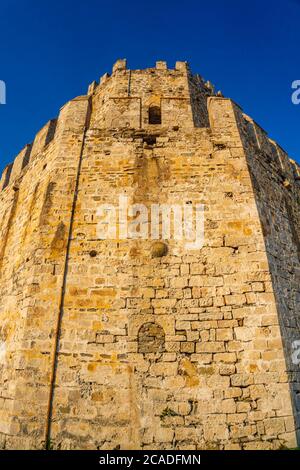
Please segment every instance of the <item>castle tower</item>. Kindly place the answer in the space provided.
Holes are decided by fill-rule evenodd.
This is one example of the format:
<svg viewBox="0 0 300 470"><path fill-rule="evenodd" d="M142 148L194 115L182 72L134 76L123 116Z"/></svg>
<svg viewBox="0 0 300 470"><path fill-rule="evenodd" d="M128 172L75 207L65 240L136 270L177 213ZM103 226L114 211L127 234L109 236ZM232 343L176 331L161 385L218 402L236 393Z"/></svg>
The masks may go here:
<svg viewBox="0 0 300 470"><path fill-rule="evenodd" d="M274 449L282 447L296 447L300 421L300 320L300 246L299 191L300 169L274 141L231 100L214 94L213 87L199 76L193 76L185 62L177 62L174 69L168 69L165 62L157 62L156 67L144 70L128 70L124 59L114 65L112 73L91 84L86 95L73 99L62 108L58 118L49 122L4 171L0 185L0 440L2 448L29 449L48 447L64 449ZM154 206L194 211L195 206L204 208L204 245L189 247L183 237L159 239L149 235L150 220L139 227L140 236L129 236L128 224L147 212ZM111 217L112 229L110 238L100 235L104 215ZM130 217L121 216L120 200L126 201ZM161 214L159 229L165 223Z"/></svg>

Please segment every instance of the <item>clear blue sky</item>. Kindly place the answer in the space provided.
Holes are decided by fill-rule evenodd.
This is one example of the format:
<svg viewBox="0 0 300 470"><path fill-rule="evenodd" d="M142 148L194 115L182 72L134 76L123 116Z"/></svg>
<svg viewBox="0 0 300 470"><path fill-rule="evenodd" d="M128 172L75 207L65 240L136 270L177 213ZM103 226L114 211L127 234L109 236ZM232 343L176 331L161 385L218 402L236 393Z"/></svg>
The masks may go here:
<svg viewBox="0 0 300 470"><path fill-rule="evenodd" d="M22 147L33 140L35 133L51 118L57 115L60 107L71 98L86 92L87 85L106 71L110 72L112 64L116 59L126 57L130 68L143 68L153 66L156 60L167 60L170 67L178 60L188 60L194 72L199 73L223 91L224 95L232 98L296 159L300 161L299 125L300 119L300 107L291 103L291 82L300 78L300 0L271 1L213 0L172 1L156 0L149 2L138 1L54 0L2 0L0 8L0 80L5 80L7 87L7 105L0 105L0 170L12 159Z"/></svg>

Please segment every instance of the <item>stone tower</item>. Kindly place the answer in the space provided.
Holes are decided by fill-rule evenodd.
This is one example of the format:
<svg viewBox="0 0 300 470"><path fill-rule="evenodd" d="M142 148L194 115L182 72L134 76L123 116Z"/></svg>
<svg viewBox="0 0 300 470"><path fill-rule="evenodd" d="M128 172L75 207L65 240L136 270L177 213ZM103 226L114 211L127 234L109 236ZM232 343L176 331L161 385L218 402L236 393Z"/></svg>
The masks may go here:
<svg viewBox="0 0 300 470"><path fill-rule="evenodd" d="M299 167L266 133L231 100L214 94L213 87L198 75L192 75L186 62L177 62L174 69L168 69L165 62L156 62L156 68L128 71L125 60L118 60L111 73L90 85L87 94L73 99L62 108L58 118L49 122L4 171L0 185L0 384L0 440L2 448L29 449L48 447L66 449L271 449L296 446L300 420L300 270ZM118 206L120 194L131 204L204 205L204 247L187 250L184 241L172 238L160 241L149 238L100 238L97 230L99 205Z"/></svg>

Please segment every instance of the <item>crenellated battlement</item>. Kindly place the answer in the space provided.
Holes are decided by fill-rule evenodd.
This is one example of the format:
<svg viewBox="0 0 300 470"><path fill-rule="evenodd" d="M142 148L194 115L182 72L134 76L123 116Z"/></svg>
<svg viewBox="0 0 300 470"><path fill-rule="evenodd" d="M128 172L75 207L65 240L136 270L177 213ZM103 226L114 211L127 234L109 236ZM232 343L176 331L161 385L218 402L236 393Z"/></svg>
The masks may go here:
<svg viewBox="0 0 300 470"><path fill-rule="evenodd" d="M254 145L254 146L260 154L266 165L274 165L280 175L283 179L283 183L287 184L289 181L289 186L295 182L299 181L297 177L299 169L299 165L293 160L289 156L279 144L268 136L267 132L250 117L243 113L243 120L241 123L241 129L247 136L249 145Z"/></svg>
<svg viewBox="0 0 300 470"><path fill-rule="evenodd" d="M7 186L14 184L16 180L20 178L26 169L28 165L38 154L42 153L45 149L55 137L55 132L57 123L57 119L52 119L37 133L33 143L26 145L20 152L16 157L13 163L9 164L4 170L0 182L0 190L3 190L7 188Z"/></svg>
<svg viewBox="0 0 300 470"><path fill-rule="evenodd" d="M174 68L168 68L166 61L157 61L155 67L139 70L128 70L126 59L119 59L113 66L111 75L106 73L100 78L99 82L94 81L89 85L86 96L90 97L92 102L92 114L90 124L90 128L123 128L142 129L167 128L174 127L187 130L194 127L210 127L209 111L207 105L207 99L216 95L210 81L205 83L201 76L192 74L187 62L177 61ZM4 190L22 176L28 164L38 155L54 140L58 119L52 119L38 132L32 144L26 145L17 156L14 162L4 169L0 182L0 191ZM280 163L281 170L289 180L299 182L299 165L287 155L281 147L269 138L267 133L251 118L243 113L243 120L240 124L252 143L263 153L276 156ZM222 98L221 91L216 96Z"/></svg>

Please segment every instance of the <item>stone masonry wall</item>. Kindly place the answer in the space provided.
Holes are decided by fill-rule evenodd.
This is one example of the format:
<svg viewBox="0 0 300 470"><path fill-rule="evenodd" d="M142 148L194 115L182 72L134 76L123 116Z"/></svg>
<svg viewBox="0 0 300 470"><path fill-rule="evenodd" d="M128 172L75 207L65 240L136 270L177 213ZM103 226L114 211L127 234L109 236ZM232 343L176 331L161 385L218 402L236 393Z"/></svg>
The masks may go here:
<svg viewBox="0 0 300 470"><path fill-rule="evenodd" d="M263 130L252 120L246 116L240 118L241 133L246 150L247 158L265 240L266 248L278 311L279 321L281 329L292 396L296 425L299 430L300 423L300 383L299 366L293 359L297 343L300 344L300 319L299 315L300 281L300 189L296 165L275 142L269 140Z"/></svg>
<svg viewBox="0 0 300 470"><path fill-rule="evenodd" d="M175 70L167 70L165 62L158 62L155 69L128 71L125 61L117 61L111 77L106 74L99 83L91 83L87 96L76 98L63 107L57 120L50 121L38 134L33 145L26 146L2 176L0 198L1 241L0 248L0 440L3 448L107 449L271 449L296 446L299 369L289 362L291 342L298 336L299 281L299 235L297 165L291 166L286 157L231 100L214 96L199 76L192 76L185 63L177 62ZM119 205L119 195L127 195L129 204L205 204L205 244L201 250L187 250L185 242L172 239L159 243L149 239L98 239L99 204ZM161 124L149 125L149 109L152 105L160 109Z"/></svg>
<svg viewBox="0 0 300 470"><path fill-rule="evenodd" d="M87 98L72 101L62 109L58 122L56 136L46 147L42 146L31 154L30 164L26 167L21 178L5 189L1 194L1 207L3 214L1 245L1 301L0 305L1 315L1 416L0 427L2 446L9 448L31 448L40 447L44 437L44 431L47 415L53 344L61 294L61 289L64 270L66 238L68 234L78 161L78 157L80 153L87 112Z"/></svg>

